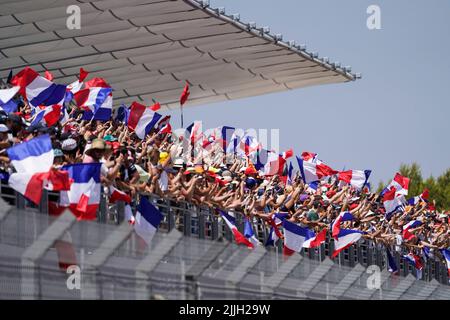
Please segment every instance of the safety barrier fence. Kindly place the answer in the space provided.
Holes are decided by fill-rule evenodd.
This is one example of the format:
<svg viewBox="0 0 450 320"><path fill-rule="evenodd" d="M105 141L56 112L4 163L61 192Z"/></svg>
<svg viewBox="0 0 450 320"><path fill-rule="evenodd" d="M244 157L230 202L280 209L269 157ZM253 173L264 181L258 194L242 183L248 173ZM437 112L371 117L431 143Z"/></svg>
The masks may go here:
<svg viewBox="0 0 450 320"><path fill-rule="evenodd" d="M202 239L218 240L222 238L232 242L232 234L213 209L206 206L197 206L184 201L178 201L168 198L162 198L154 194L142 194L138 196L145 196L157 206L164 217L158 231L169 232L175 229L181 232L184 236ZM387 270L387 259L386 250L383 246L368 240L364 239L340 253L334 260L337 265L353 268L359 264L365 267L376 265L382 270ZM37 206L27 200L21 195L17 193L5 184L1 184L1 196L5 201L19 209L33 210L42 213L49 213L49 202L58 202L59 193L44 191L40 204ZM124 202L119 202L112 204L108 203L107 194L102 190L101 200L97 217L98 222L109 224L121 224L124 219ZM429 281L434 279L443 284L449 284L449 278L446 264L436 258L430 258L425 261L422 273L422 280ZM326 241L318 248L302 250L301 256L321 262L332 255L334 242L328 234ZM416 275L416 269L401 257L408 252L403 247L401 251L391 252L399 269L399 275L406 276L410 274ZM265 222L260 219L256 219L252 222L259 241L264 244L268 237L269 229ZM242 214L235 214L237 227L242 233L244 228L244 222ZM280 240L278 246L267 250L273 250L278 257L282 255L282 244ZM136 206L136 201L132 201L132 206ZM133 241L130 245L136 245Z"/></svg>

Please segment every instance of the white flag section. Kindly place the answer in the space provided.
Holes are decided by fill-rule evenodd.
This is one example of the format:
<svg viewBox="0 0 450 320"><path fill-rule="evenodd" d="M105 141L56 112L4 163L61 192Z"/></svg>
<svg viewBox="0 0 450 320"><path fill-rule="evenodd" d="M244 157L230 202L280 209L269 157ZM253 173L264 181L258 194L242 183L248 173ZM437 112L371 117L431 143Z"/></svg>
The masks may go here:
<svg viewBox="0 0 450 320"><path fill-rule="evenodd" d="M364 232L358 230L346 229L341 229L337 237L334 242L334 251L332 257L333 258L337 256L341 251L349 247L353 244L357 242L362 236Z"/></svg>
<svg viewBox="0 0 450 320"><path fill-rule="evenodd" d="M149 245L163 217L160 211L153 205L144 197L142 197L139 206L138 204L135 220L135 224L134 228L136 233Z"/></svg>

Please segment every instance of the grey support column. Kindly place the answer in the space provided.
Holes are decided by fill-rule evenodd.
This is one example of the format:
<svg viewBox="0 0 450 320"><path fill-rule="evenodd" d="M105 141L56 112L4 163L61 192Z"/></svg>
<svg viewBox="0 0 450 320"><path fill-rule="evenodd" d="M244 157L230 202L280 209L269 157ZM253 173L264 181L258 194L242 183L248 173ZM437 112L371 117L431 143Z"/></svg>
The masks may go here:
<svg viewBox="0 0 450 320"><path fill-rule="evenodd" d="M196 261L185 273L185 280L190 283L193 287L193 292L195 292L195 297L188 297L188 298L193 298L197 300L201 299L199 280L199 278L208 267L217 260L220 255L230 244L228 241L223 243L219 242L211 242L211 244L207 251L203 254L201 258Z"/></svg>
<svg viewBox="0 0 450 320"><path fill-rule="evenodd" d="M428 283L425 284L421 290L417 293L416 294L416 298L419 300L426 300L430 298L435 290L440 286L439 282L436 280L434 279Z"/></svg>
<svg viewBox="0 0 450 320"><path fill-rule="evenodd" d="M387 270L383 269L380 275L380 289L371 289L367 288L364 290L356 297L354 298L361 300L368 300L373 297L374 299L378 297L377 296L378 293L380 299L383 299L382 291L382 287L385 282L389 279L390 275L390 274Z"/></svg>
<svg viewBox="0 0 450 320"><path fill-rule="evenodd" d="M406 278L402 278L402 279L398 285L394 288L386 293L383 297L383 299L392 300L399 300L406 291L413 285L416 280L415 277L410 274Z"/></svg>
<svg viewBox="0 0 450 320"><path fill-rule="evenodd" d="M45 189L43 189L42 192L42 194L38 209L39 209L39 212L42 213L48 214L48 191Z"/></svg>
<svg viewBox="0 0 450 320"><path fill-rule="evenodd" d="M242 280L245 276L247 274L248 270L255 266L263 257L266 253L266 251L262 246L258 246L254 249L253 249L231 273L227 278L225 285L227 289L232 289L235 293L238 285Z"/></svg>
<svg viewBox="0 0 450 320"><path fill-rule="evenodd" d="M82 271L82 278L83 284L81 292L83 299L101 299L100 294L97 290L97 278L99 269L115 251L117 249L128 239L133 230L133 228L129 225L127 221L124 221L115 231L110 234L85 262L85 267Z"/></svg>
<svg viewBox="0 0 450 320"><path fill-rule="evenodd" d="M309 276L306 280L302 283L301 288L299 288L297 292L297 296L300 297L303 295L307 297L308 297L308 293L315 287L324 276L327 272L328 273L331 268L334 264L329 258L326 258Z"/></svg>
<svg viewBox="0 0 450 320"><path fill-rule="evenodd" d="M23 195L17 192L15 192L16 196L16 207L19 209L24 209L25 207L25 199Z"/></svg>
<svg viewBox="0 0 450 320"><path fill-rule="evenodd" d="M34 276L35 276L36 263L47 251L53 244L58 239L75 223L76 219L74 215L67 210L63 214L48 227L38 238L33 244L26 249L21 258L22 274L21 293L22 299L31 299L35 298L39 288L36 288Z"/></svg>
<svg viewBox="0 0 450 320"><path fill-rule="evenodd" d="M331 290L330 295L331 295L330 299L333 299L338 298L344 295L345 293L358 278L364 273L365 269L362 265L358 263L350 272L346 274L344 278Z"/></svg>
<svg viewBox="0 0 450 320"><path fill-rule="evenodd" d="M288 258L288 260L283 263L277 272L273 273L273 275L266 281L264 289L266 291L269 293L274 292L274 290L280 286L281 284L300 262L304 258L299 254L294 254Z"/></svg>
<svg viewBox="0 0 450 320"><path fill-rule="evenodd" d="M157 245L155 249L150 252L137 266L135 270L136 288L136 299L144 300L148 300L150 297L150 293L148 289L148 285L151 279L151 272L157 265L162 258L175 247L177 243L181 240L183 236L181 233L174 229Z"/></svg>

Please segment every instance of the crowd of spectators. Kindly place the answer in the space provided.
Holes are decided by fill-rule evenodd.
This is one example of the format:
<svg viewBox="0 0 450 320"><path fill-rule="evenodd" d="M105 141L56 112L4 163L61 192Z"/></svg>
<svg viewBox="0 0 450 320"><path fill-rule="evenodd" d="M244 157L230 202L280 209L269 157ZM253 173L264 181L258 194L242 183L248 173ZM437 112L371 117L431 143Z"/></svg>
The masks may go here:
<svg viewBox="0 0 450 320"><path fill-rule="evenodd" d="M315 189L304 183L299 173L294 174L288 181L278 174L264 176L255 168L255 164L244 151L224 153L223 142L203 135L194 140L188 134L161 133L157 125L142 141L122 121L112 120L106 122L81 120L81 111L75 108L69 109L70 118L49 128L42 124L30 126L31 110L26 102L20 104L17 113L0 112L0 158L1 172L6 175L12 171L5 149L43 134L49 134L54 148L54 167L59 168L65 164L102 162L101 181L104 186L113 186L135 198L137 194L150 193L177 201L182 201L241 214L253 222L260 218L270 228L274 213L288 213L288 219L319 232L324 228L328 228L341 212L349 211L355 219L343 223L341 228L359 229L365 232L364 237L399 252L413 252L420 255L426 246L428 255L440 256L439 249L450 248L450 233L448 212L438 212L432 202L423 200L412 206L408 204L387 217L380 194L365 189L359 190L341 183L333 176L323 179ZM415 219L422 223L419 227L408 230L410 236L404 237L404 226Z"/></svg>

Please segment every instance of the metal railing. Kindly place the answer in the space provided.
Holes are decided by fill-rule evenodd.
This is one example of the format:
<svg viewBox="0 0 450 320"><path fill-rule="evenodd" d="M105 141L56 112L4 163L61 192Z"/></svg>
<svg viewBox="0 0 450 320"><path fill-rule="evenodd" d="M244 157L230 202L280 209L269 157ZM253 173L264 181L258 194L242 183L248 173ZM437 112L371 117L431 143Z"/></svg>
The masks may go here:
<svg viewBox="0 0 450 320"><path fill-rule="evenodd" d="M154 194L141 194L137 197L145 196L160 210L164 217L159 227L161 232L169 232L174 229L179 230L185 237L195 237L201 239L217 240L223 238L233 242L231 232L217 215L214 209L204 206L199 206L183 201L178 201L168 198L162 198ZM386 249L377 245L372 241L364 239L356 244L342 251L334 260L339 265L353 268L358 264L367 267L371 265L378 265L382 271L387 269L387 262ZM20 209L28 209L44 213L49 213L49 202L58 202L59 193L44 190L40 204L36 206L24 198L21 194L17 193L4 183L0 184L2 198L10 204ZM98 222L119 225L124 219L124 202L119 202L109 205L106 193L102 189L100 204L97 217ZM426 260L422 273L422 280L429 281L434 279L443 284L449 284L447 265L435 258ZM301 255L313 260L322 261L332 256L334 242L328 234L326 241L318 248L302 250ZM416 273L415 269L401 258L403 254L408 254L403 247L401 252L391 252L399 269L399 274L405 276ZM265 243L268 236L269 228L262 219L254 219L255 233L261 243ZM235 214L237 227L242 233L244 228L243 214ZM277 247L268 249L278 253L282 252L282 244L280 240ZM135 207L138 199L133 199L131 206Z"/></svg>

